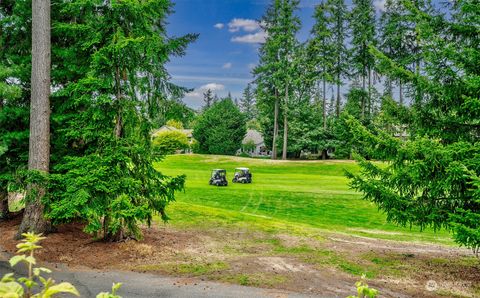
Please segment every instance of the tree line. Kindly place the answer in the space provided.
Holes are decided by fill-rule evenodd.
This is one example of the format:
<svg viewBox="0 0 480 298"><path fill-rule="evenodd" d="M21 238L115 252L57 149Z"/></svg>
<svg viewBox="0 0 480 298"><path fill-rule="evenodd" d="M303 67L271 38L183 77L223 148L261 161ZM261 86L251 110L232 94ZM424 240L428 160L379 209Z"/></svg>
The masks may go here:
<svg viewBox="0 0 480 298"><path fill-rule="evenodd" d="M453 233L456 242L470 248L478 255L480 248L480 124L480 70L478 62L480 55L480 4L473 0L451 1L436 9L429 0L387 0L383 11L377 14L371 0L353 0L350 8L341 0L323 0L315 7L315 22L308 41L300 42L296 37L301 24L295 13L299 5L299 0L273 0L260 23L268 36L260 49L260 63L254 70L256 100L263 132L273 151L272 158L277 158L280 149L283 158L296 157L303 151L318 153L318 157L352 157L358 160L361 169L360 173L348 173L351 187L363 193L365 199L373 202L386 213L388 220L404 226L439 229L445 228ZM374 163L371 159L383 160L382 164Z"/></svg>
<svg viewBox="0 0 480 298"><path fill-rule="evenodd" d="M302 152L309 152L324 158L331 157L342 158L349 157L354 147L345 131L342 115L347 113L354 116L367 125L380 121L391 129L394 134L402 134L403 127L397 123L390 123L384 116L385 110L394 103L386 102L395 99L398 108L419 100L422 94L406 81L382 73L370 48L375 47L393 60L407 69L420 73L423 53L418 43L417 21L402 1L387 0L383 12L377 13L372 0L354 0L349 9L344 0L323 0L316 6L314 16L315 22L308 40L301 43L297 38L302 23L296 14L299 6L299 0L272 1L260 23L267 36L260 49L260 63L254 70L255 95L263 132L272 151L272 158L277 158L280 152L283 159L289 157L299 157ZM436 13L428 0L417 0L412 2L415 7L425 13Z"/></svg>

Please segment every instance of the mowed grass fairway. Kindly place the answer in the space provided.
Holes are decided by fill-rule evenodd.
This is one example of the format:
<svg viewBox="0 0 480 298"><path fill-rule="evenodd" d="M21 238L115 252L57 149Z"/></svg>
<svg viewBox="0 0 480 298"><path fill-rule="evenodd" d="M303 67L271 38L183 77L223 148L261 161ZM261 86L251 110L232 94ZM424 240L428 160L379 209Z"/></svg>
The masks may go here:
<svg viewBox="0 0 480 298"><path fill-rule="evenodd" d="M428 229L422 232L417 228L399 227L386 222L386 216L371 203L361 199L361 194L349 189L348 180L344 175L345 171L358 171L357 165L351 161L278 161L222 156L198 155L172 155L167 157L157 165L158 170L167 175L176 175L185 174L187 179L185 192L177 194L177 201L168 207L168 212L173 226L193 226L198 227L234 225L260 229L266 231L288 230L293 233L308 234L314 229L326 232L351 234L376 238L406 241L418 241L453 244L447 231L435 232ZM229 183L228 187L217 187L207 184L213 168L226 168ZM253 184L231 184L235 167L249 167L253 174Z"/></svg>

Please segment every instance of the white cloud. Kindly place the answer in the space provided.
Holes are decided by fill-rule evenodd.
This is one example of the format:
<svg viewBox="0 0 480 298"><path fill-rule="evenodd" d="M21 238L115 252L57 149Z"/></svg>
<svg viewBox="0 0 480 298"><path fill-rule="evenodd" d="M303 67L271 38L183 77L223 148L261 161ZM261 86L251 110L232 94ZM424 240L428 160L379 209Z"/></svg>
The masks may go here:
<svg viewBox="0 0 480 298"><path fill-rule="evenodd" d="M231 40L232 42L243 43L261 43L265 42L266 37L266 33L262 31L260 31L252 34L248 34L241 36L232 37Z"/></svg>
<svg viewBox="0 0 480 298"><path fill-rule="evenodd" d="M233 65L231 62L229 62L224 64L223 64L222 68L225 69L231 69Z"/></svg>
<svg viewBox="0 0 480 298"><path fill-rule="evenodd" d="M218 23L214 25L214 28L219 29L223 29L224 28L224 24L222 23Z"/></svg>
<svg viewBox="0 0 480 298"><path fill-rule="evenodd" d="M208 83L210 84L203 85L198 89L202 90L206 90L210 89L212 91L218 91L226 89L224 88L226 87L222 84L216 83Z"/></svg>
<svg viewBox="0 0 480 298"><path fill-rule="evenodd" d="M373 3L374 7L379 11L385 11L385 8L386 0L375 0Z"/></svg>
<svg viewBox="0 0 480 298"><path fill-rule="evenodd" d="M260 29L260 23L255 20L249 19L235 18L229 22L228 27L230 32L237 32L241 30L248 32L252 32L257 30Z"/></svg>
<svg viewBox="0 0 480 298"><path fill-rule="evenodd" d="M225 89L225 87L223 84L215 83L208 83L197 88L193 91L186 94L186 96L191 97L199 98L203 98L203 93L208 90L211 90L212 92L221 91Z"/></svg>
<svg viewBox="0 0 480 298"><path fill-rule="evenodd" d="M249 63L248 66L249 69L254 69L256 66L256 64L254 63Z"/></svg>

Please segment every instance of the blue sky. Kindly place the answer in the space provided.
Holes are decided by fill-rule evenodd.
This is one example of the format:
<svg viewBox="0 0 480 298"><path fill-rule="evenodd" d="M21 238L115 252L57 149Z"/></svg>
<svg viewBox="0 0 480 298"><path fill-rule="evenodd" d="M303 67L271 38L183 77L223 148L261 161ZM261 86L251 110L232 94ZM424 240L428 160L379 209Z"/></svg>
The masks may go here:
<svg viewBox="0 0 480 298"><path fill-rule="evenodd" d="M168 30L170 35L179 36L189 33L200 33L199 39L194 43L190 45L185 56L173 59L167 66L175 84L194 89L183 99L186 104L194 108L200 108L203 103L203 92L211 88L219 97L226 96L230 91L233 97L241 97L243 90L252 79L251 70L258 61L258 49L263 33L255 22L261 18L271 0L171 0L175 3L174 12L169 18ZM298 15L302 22L302 28L297 37L302 41L307 39L314 22L312 18L315 6L321 0L301 0ZM379 12L383 7L385 0L373 0L374 5ZM433 0L436 3L449 0ZM345 1L349 7L351 0Z"/></svg>
<svg viewBox="0 0 480 298"><path fill-rule="evenodd" d="M196 90L184 97L184 103L196 109L202 105L202 93L208 88L213 89L220 96L226 96L229 91L235 97L240 97L248 82L252 81L251 69L258 61L258 41L262 39L263 34L254 21L260 19L264 13L268 4L268 0L174 0L176 12L169 17L169 34L178 36L188 33L200 33L199 39L188 47L186 56L179 58L174 58L168 65L168 69L175 83ZM303 0L298 14L301 18L304 27L298 36L305 40L313 23L312 17L314 4L319 1Z"/></svg>

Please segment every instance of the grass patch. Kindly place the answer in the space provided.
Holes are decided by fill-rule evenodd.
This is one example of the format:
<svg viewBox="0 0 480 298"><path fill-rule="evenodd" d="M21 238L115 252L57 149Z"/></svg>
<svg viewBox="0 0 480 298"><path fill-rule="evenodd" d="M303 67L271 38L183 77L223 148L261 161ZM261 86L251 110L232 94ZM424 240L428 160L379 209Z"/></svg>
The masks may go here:
<svg viewBox="0 0 480 298"><path fill-rule="evenodd" d="M223 262L215 262L211 263L168 263L148 265L143 265L136 267L136 270L141 271L149 272L150 271L156 271L163 272L174 275L201 276L212 274L221 271L229 269L229 265Z"/></svg>
<svg viewBox="0 0 480 298"><path fill-rule="evenodd" d="M450 235L446 232L435 232L428 229L422 232L417 229L399 227L386 222L385 215L377 210L375 205L361 199L361 194L349 189L347 179L344 175L345 170L354 172L358 171L357 164L349 161L314 161L310 162L278 161L222 156L196 155L171 155L155 167L167 175L187 174L186 192L177 194L177 202L168 209L172 225L197 228L208 227L244 227L261 230L265 232L276 233L281 230L286 230L290 233L313 235L318 230L368 236L372 238L442 243L452 245ZM253 174L253 184L236 184L230 183L228 187L215 187L208 184L211 168L226 168L228 180L231 180L233 169L240 166L249 167Z"/></svg>
<svg viewBox="0 0 480 298"><path fill-rule="evenodd" d="M260 273L255 273L251 274L239 274L225 275L218 280L225 282L233 283L245 286L264 287L272 287L278 284L283 283L287 281L287 277L280 275L276 275Z"/></svg>

